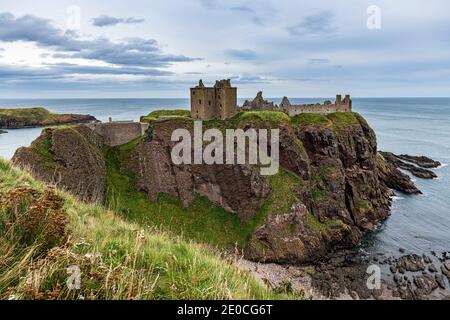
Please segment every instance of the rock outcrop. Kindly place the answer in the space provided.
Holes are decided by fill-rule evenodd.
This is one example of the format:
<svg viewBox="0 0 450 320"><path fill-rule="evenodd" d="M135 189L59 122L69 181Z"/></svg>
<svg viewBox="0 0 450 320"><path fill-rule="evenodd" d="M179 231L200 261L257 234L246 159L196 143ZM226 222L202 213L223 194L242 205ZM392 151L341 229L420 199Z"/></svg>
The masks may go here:
<svg viewBox="0 0 450 320"><path fill-rule="evenodd" d="M106 170L105 159L102 153L103 143L102 138L90 129L85 126L78 126L70 128L45 129L39 137L32 144L30 148L19 148L11 161L20 168L29 170L33 176L37 179L62 188L73 194L78 196L82 201L103 202L105 197L106 187Z"/></svg>
<svg viewBox="0 0 450 320"><path fill-rule="evenodd" d="M377 162L377 166L380 180L388 187L408 194L421 194L421 192L411 180L408 175L407 175L402 172L396 167L391 163L386 161L382 154L378 154Z"/></svg>
<svg viewBox="0 0 450 320"><path fill-rule="evenodd" d="M442 165L441 164L441 163L430 158L425 156L414 156L403 154L401 155L397 155L397 157L403 160L414 163L415 164L420 167L429 169L432 168L436 168Z"/></svg>
<svg viewBox="0 0 450 320"><path fill-rule="evenodd" d="M129 152L119 165L122 171L128 173L135 178L135 187L148 195L149 201L154 201L161 192L178 197L185 206L189 205L197 194L207 197L212 202L239 216L242 226L250 235L244 250L245 256L253 261L297 263L309 262L324 256L334 248L354 246L367 233L375 229L378 224L389 216L392 192L390 188L412 193L418 193L408 176L404 176L378 155L376 137L373 131L362 117L353 113L345 113L326 115L300 115L293 118L279 116L275 112L273 118L262 118L258 114L250 113L245 116L239 116L231 121L220 123L227 128L280 128L280 173L272 177L261 176L258 166L242 165L175 165L171 158L172 147L176 144L170 140L174 130L183 128L192 132L193 122L189 119L168 119L152 122L149 135L133 142ZM85 126L70 128L45 130L32 147L19 149L13 159L14 163L22 167L29 167L35 176L42 180L55 183L86 200L102 201L104 197L106 187L105 168L105 156L101 152L103 143L98 135Z"/></svg>
<svg viewBox="0 0 450 320"><path fill-rule="evenodd" d="M7 132L8 131L0 130L0 134L6 134Z"/></svg>
<svg viewBox="0 0 450 320"><path fill-rule="evenodd" d="M431 168L440 166L440 163L431 159L424 157L417 157L406 155L398 156L390 152L379 152L384 157L386 161L393 165L394 167L409 171L411 173L415 176L424 179L433 179L438 177L434 172L423 167L418 167L410 163L401 160L410 159L406 161L408 161L422 164L428 168Z"/></svg>
<svg viewBox="0 0 450 320"><path fill-rule="evenodd" d="M0 109L0 128L9 129L29 128L50 126L63 125L68 125L88 123L97 121L97 119L90 115L66 114L54 114L43 108L19 108L17 109Z"/></svg>

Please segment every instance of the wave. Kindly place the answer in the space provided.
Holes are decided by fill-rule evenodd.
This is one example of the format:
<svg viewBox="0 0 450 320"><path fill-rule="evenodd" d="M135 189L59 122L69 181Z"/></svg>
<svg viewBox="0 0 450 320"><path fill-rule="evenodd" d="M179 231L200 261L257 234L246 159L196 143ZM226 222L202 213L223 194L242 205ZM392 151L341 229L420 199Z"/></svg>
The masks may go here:
<svg viewBox="0 0 450 320"><path fill-rule="evenodd" d="M437 166L436 170L444 168L448 166L448 164L446 163L441 164L438 168Z"/></svg>

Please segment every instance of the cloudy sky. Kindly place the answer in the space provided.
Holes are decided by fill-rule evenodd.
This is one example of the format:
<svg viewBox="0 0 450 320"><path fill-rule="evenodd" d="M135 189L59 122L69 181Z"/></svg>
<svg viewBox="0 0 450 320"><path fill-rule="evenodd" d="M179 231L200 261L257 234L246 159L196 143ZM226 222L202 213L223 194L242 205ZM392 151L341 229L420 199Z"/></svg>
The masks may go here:
<svg viewBox="0 0 450 320"><path fill-rule="evenodd" d="M223 78L231 78L239 90L239 97L252 97L260 88L269 97L330 97L338 93L350 93L354 96L450 96L450 2L446 0L355 0L339 1L317 0L308 1L286 0L245 1L237 0L68 0L0 0L0 98L45 98L184 97L188 97L188 88L202 78L206 83ZM380 8L380 16L373 10L373 4Z"/></svg>

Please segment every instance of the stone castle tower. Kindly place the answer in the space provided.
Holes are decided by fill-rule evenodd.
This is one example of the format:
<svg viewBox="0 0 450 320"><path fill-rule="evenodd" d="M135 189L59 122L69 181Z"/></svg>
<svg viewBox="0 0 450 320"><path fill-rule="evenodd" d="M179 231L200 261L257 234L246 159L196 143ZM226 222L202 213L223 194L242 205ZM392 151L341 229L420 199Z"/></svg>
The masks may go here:
<svg viewBox="0 0 450 320"><path fill-rule="evenodd" d="M202 120L206 120L219 119L223 120L231 117L237 113L237 88L231 86L231 80L226 80L216 81L214 87L206 87L200 79L199 85L194 88L191 88L191 108L192 118Z"/></svg>

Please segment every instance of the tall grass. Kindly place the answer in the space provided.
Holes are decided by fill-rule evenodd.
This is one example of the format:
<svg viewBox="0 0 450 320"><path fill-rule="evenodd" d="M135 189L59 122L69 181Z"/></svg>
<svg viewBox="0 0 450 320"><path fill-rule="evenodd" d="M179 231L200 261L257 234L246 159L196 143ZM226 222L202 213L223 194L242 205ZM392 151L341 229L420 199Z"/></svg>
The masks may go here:
<svg viewBox="0 0 450 320"><path fill-rule="evenodd" d="M27 174L17 170L4 160L0 160L0 190L2 202L0 209L0 299L111 299L115 300L144 299L277 299L290 297L275 293L246 273L238 270L229 262L212 253L206 246L187 241L153 228L140 229L139 225L127 222L114 213L98 205L81 203L71 196L58 190L51 189L35 181ZM45 221L54 215L54 209L64 214L65 220L54 219L62 231L57 241L49 241L48 237L23 238L24 233L11 232L21 217L37 212L43 215ZM69 277L66 269L71 266L77 266L81 272L81 288L77 290L70 290L66 283ZM24 190L35 190L33 198L18 205L10 201ZM63 199L61 209L51 203ZM43 226L56 226L47 221ZM32 228L27 223L20 227ZM36 211L39 206L43 207Z"/></svg>

